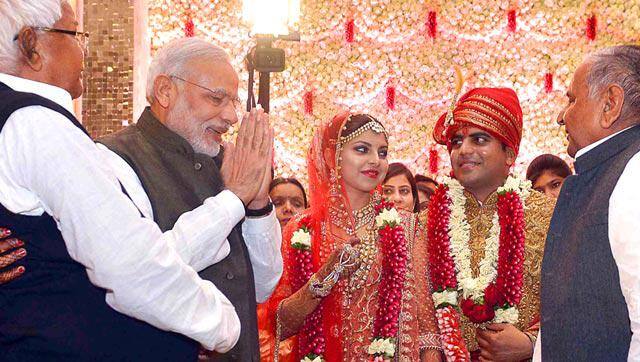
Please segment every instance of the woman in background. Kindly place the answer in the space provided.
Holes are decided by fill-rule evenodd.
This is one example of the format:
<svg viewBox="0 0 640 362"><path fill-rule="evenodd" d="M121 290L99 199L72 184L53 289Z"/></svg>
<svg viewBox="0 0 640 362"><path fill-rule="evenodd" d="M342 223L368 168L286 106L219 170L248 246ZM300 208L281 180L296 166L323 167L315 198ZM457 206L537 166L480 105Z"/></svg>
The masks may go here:
<svg viewBox="0 0 640 362"><path fill-rule="evenodd" d="M421 174L417 174L414 176L416 184L418 193L419 205L420 211L427 210L429 203L431 197L437 188L438 184L433 178Z"/></svg>
<svg viewBox="0 0 640 362"><path fill-rule="evenodd" d="M305 210L308 206L307 198L305 190L301 183L296 178L288 178L280 177L274 179L270 184L270 189L269 194L276 211L276 215L282 229L284 229L288 222L296 215ZM268 327L269 323L265 328L265 321L267 318L267 311L268 305L265 303L258 305L257 310L261 361L269 361L273 359L273 341L276 335L270 331ZM292 341L285 341L280 344L280 353L284 356L290 354L293 346Z"/></svg>
<svg viewBox="0 0 640 362"><path fill-rule="evenodd" d="M306 193L304 188L300 182L294 178L286 178L280 177L275 179L271 182L269 194L276 211L276 215L282 228L284 228L290 219L308 207Z"/></svg>
<svg viewBox="0 0 640 362"><path fill-rule="evenodd" d="M532 182L532 185L535 190L543 193L550 197L557 199L558 197L565 178L573 174L567 163L557 156L550 154L544 154L535 158L528 167L526 175L527 179Z"/></svg>
<svg viewBox="0 0 640 362"><path fill-rule="evenodd" d="M383 195L386 199L393 202L396 207L407 211L415 213L419 211L419 200L417 186L413 175L409 169L402 163L391 163L389 167L387 174L383 182L383 188L382 186Z"/></svg>

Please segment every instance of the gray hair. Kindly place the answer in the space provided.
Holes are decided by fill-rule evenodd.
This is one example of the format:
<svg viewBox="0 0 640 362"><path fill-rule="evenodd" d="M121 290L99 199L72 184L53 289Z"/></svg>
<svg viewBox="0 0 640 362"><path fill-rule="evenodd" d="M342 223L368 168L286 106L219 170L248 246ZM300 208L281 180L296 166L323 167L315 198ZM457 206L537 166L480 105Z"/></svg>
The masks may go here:
<svg viewBox="0 0 640 362"><path fill-rule="evenodd" d="M163 74L168 76L173 75L183 77L190 76L190 71L186 66L190 61L200 58L205 58L210 61L218 61L230 63L229 57L225 50L204 40L192 37L188 37L174 40L168 43L157 52L150 66L147 78L146 93L147 102L152 103L154 90L154 82L156 77Z"/></svg>
<svg viewBox="0 0 640 362"><path fill-rule="evenodd" d="M615 84L621 87L624 92L624 103L621 112L620 119L625 119L633 114L637 114L640 109L640 46L634 45L620 45L606 48L591 55L587 59L593 63L587 77L587 83L589 86L589 96L592 98L604 91L607 86Z"/></svg>
<svg viewBox="0 0 640 362"><path fill-rule="evenodd" d="M67 0L0 0L0 71L11 74L15 74L19 56L19 50L18 45L14 38L24 27L52 27L54 23L62 17L61 6Z"/></svg>

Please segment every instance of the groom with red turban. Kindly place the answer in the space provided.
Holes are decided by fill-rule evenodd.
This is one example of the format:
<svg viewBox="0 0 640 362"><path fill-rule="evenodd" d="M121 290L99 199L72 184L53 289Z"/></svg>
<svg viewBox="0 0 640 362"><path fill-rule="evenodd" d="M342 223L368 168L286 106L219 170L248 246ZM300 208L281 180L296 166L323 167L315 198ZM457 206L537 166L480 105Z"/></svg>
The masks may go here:
<svg viewBox="0 0 640 362"><path fill-rule="evenodd" d="M539 309L540 271L545 239L555 202L530 188L531 184L510 174L510 169L515 163L522 137L523 117L517 93L507 88L475 88L463 95L437 120L433 135L436 142L447 146L452 168L452 177L439 186L431 200L428 215L431 274L435 304L442 308L451 305L459 307L460 331L464 345L473 360L524 360L532 357L538 327Z"/></svg>

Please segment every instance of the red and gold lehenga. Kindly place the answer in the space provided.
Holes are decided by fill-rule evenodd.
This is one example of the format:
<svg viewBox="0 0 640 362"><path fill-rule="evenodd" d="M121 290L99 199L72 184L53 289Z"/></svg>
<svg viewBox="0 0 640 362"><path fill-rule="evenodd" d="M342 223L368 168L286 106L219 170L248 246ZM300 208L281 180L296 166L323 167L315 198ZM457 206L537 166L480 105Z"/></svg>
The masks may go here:
<svg viewBox="0 0 640 362"><path fill-rule="evenodd" d="M271 339L268 345L263 345L263 360L274 360L274 350L280 345L279 361L300 361L304 356L300 355L296 335L281 343L276 338L278 308L281 301L297 291L292 289L293 256L294 252L291 243L292 233L299 229L302 218L310 221L312 260L315 272L325 262L334 249L342 246L354 237L359 238L360 267L346 279L337 283L329 296L322 300L322 324L326 346L323 357L327 361L367 361L372 359L366 351L372 339L373 322L378 308L378 291L381 272L382 255L379 251L378 236L375 224L374 203L381 197L378 191L371 192L371 202L360 210L352 211L340 172L340 154L343 146L340 141L340 134L349 117L348 112L337 116L316 133L308 157L311 207L288 224L284 231L282 249L285 268L282 278L273 295L260 309L261 340ZM408 255L405 281L402 296L395 360L404 361L419 361L421 351L425 349L440 349L440 344L428 279L427 263L428 259L424 217L404 212L402 216Z"/></svg>

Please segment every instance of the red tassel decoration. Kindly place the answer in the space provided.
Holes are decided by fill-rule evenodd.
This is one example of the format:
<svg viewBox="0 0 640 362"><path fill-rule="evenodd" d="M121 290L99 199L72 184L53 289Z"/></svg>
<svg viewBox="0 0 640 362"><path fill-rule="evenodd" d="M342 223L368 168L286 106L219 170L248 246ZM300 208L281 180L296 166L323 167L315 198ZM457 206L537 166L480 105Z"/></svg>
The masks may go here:
<svg viewBox="0 0 640 362"><path fill-rule="evenodd" d="M386 89L386 105L389 110L394 110L395 108L396 96L396 87L395 82L392 80L387 84Z"/></svg>
<svg viewBox="0 0 640 362"><path fill-rule="evenodd" d="M592 41L595 40L597 33L597 19L595 14L592 14L587 20L586 35L588 39Z"/></svg>
<svg viewBox="0 0 640 362"><path fill-rule="evenodd" d="M429 37L433 39L436 37L437 33L437 15L436 11L432 10L431 9L428 13L427 22L427 32Z"/></svg>
<svg viewBox="0 0 640 362"><path fill-rule="evenodd" d="M355 25L354 19L353 18L349 18L346 23L345 26L345 38L346 42L351 43L354 41Z"/></svg>
<svg viewBox="0 0 640 362"><path fill-rule="evenodd" d="M508 22L507 27L509 31L513 33L516 32L517 28L517 14L515 9L512 9L508 11L507 16Z"/></svg>
<svg viewBox="0 0 640 362"><path fill-rule="evenodd" d="M546 73L544 77L544 89L546 93L551 93L553 90L553 73Z"/></svg>
<svg viewBox="0 0 640 362"><path fill-rule="evenodd" d="M314 95L312 90L309 90L304 93L303 98L304 106L304 110L305 114L309 115L313 114L313 99Z"/></svg>
<svg viewBox="0 0 640 362"><path fill-rule="evenodd" d="M194 31L195 29L193 21L190 17L185 23L184 26L184 33L185 37L193 37L194 35Z"/></svg>
<svg viewBox="0 0 640 362"><path fill-rule="evenodd" d="M429 155L428 159L429 165L429 171L431 175L435 175L438 173L439 167L439 162L438 153L434 146L429 151Z"/></svg>

